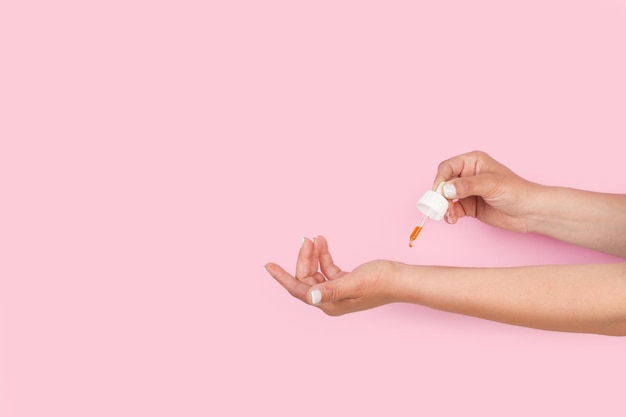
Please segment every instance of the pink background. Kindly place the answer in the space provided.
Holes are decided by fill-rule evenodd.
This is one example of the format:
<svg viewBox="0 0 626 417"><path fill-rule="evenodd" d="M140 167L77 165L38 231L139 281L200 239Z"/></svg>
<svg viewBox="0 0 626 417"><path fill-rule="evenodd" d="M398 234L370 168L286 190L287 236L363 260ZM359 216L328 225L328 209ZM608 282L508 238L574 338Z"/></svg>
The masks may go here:
<svg viewBox="0 0 626 417"><path fill-rule="evenodd" d="M293 269L301 236L326 235L338 264L347 270L376 257L422 264L491 266L614 261L618 259L537 236L510 234L467 219L455 227L430 221L412 250L407 247L408 235L419 218L415 202L432 181L439 161L473 149L485 150L523 176L534 181L611 192L625 192L623 144L626 133L626 4L622 1L198 1L21 1L0 4L0 416L176 416L257 415L265 411L277 416L352 415L435 416L624 415L623 380L626 370L626 339L529 330L407 305L394 305L334 319L290 297L261 267L269 260Z"/></svg>

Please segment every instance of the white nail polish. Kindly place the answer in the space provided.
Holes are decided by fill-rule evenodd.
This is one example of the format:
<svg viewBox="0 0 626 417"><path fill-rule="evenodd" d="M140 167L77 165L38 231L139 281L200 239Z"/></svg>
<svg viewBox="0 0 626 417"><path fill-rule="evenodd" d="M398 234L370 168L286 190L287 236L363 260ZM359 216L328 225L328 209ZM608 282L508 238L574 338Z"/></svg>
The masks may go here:
<svg viewBox="0 0 626 417"><path fill-rule="evenodd" d="M303 245L305 241L305 237L302 237L301 242L301 248L302 246Z"/></svg>
<svg viewBox="0 0 626 417"><path fill-rule="evenodd" d="M446 183L443 187L443 192L445 197L448 198L454 198L456 195L456 189L453 183Z"/></svg>
<svg viewBox="0 0 626 417"><path fill-rule="evenodd" d="M311 302L313 305L317 304L321 301L322 295L320 290L313 290L311 293Z"/></svg>

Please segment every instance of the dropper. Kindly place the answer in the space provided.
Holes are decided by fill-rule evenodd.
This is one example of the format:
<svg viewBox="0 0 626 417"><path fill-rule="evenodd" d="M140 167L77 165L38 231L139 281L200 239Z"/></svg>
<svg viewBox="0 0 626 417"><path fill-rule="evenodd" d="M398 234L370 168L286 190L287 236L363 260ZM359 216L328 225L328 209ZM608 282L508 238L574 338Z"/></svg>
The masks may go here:
<svg viewBox="0 0 626 417"><path fill-rule="evenodd" d="M438 185L435 191L430 190L426 191L417 204L418 209L423 213L423 215L418 224L413 231L410 236L409 246L412 247L413 241L417 238L426 222L427 219L430 218L438 221L442 219L448 208L448 201L442 194L443 182Z"/></svg>
<svg viewBox="0 0 626 417"><path fill-rule="evenodd" d="M428 218L426 215L423 215L417 226L414 229L410 236L409 247L410 247L414 246L412 245L415 240L418 236L422 229Z"/></svg>

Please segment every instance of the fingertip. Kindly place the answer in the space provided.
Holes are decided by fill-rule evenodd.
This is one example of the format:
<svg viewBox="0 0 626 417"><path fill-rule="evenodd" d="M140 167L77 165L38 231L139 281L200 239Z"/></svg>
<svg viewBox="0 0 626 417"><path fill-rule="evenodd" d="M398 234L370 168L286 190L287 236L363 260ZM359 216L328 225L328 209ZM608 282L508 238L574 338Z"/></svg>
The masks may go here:
<svg viewBox="0 0 626 417"><path fill-rule="evenodd" d="M309 253L314 244L314 243L310 238L306 237L302 237L300 243L300 253L305 255Z"/></svg>
<svg viewBox="0 0 626 417"><path fill-rule="evenodd" d="M438 175L433 182L432 189L432 191L439 192L440 188L445 181L446 180L442 177Z"/></svg>
<svg viewBox="0 0 626 417"><path fill-rule="evenodd" d="M326 239L323 235L317 235L316 238L315 243L319 245L320 244L327 244L327 240Z"/></svg>
<svg viewBox="0 0 626 417"><path fill-rule="evenodd" d="M453 214L447 216L446 221L448 224L453 225L457 223L459 218L459 217Z"/></svg>
<svg viewBox="0 0 626 417"><path fill-rule="evenodd" d="M450 206L448 212L446 216L446 221L450 224L456 224L460 218L465 216L464 210L462 206L458 201L453 201L455 202L450 202Z"/></svg>
<svg viewBox="0 0 626 417"><path fill-rule="evenodd" d="M277 265L273 263L269 262L271 263L266 263L263 267L267 273L268 272L270 275L274 276L275 274L275 268Z"/></svg>

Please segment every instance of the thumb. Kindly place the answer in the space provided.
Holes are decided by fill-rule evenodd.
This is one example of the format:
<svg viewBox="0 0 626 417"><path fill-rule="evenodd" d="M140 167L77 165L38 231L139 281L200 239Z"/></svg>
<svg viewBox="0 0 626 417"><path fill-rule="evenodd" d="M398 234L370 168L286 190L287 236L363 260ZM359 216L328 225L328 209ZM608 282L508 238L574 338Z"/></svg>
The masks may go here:
<svg viewBox="0 0 626 417"><path fill-rule="evenodd" d="M445 183L442 188L443 194L447 199L463 199L467 197L474 196L486 197L493 193L493 192L498 186L496 178L492 174L487 173L474 176L466 177L460 177Z"/></svg>
<svg viewBox="0 0 626 417"><path fill-rule="evenodd" d="M344 278L331 281L327 281L313 286L308 290L307 299L310 304L315 305L322 303L329 303L345 299L350 298L354 290L354 283Z"/></svg>

